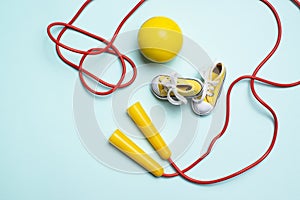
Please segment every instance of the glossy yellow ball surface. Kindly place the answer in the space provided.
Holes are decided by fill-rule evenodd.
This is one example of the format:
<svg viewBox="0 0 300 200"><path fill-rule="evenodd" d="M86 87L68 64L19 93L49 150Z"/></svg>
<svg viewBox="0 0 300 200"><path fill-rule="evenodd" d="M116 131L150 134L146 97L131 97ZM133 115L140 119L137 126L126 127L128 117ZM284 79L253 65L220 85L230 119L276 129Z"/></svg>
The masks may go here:
<svg viewBox="0 0 300 200"><path fill-rule="evenodd" d="M158 16L160 17L154 17L149 19L143 24L139 30L138 35L138 42L141 53L150 61L159 63L163 63L173 60L180 51L182 47L183 41L183 37L182 32L179 26L171 19L164 17Z"/></svg>

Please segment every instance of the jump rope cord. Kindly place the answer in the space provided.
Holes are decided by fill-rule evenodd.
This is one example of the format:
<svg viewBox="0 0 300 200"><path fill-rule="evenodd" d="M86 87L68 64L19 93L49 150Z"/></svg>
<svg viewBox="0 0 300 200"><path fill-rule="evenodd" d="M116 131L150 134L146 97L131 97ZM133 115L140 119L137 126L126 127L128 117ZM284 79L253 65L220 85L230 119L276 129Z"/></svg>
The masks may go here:
<svg viewBox="0 0 300 200"><path fill-rule="evenodd" d="M193 183L200 184L212 184L228 180L241 174L249 170L254 167L260 163L269 155L273 148L275 144L277 136L278 130L278 120L277 116L275 112L257 93L255 89L255 80L272 86L285 88L292 87L300 85L300 81L288 84L276 83L256 76L259 71L264 65L274 54L277 50L281 41L282 33L282 27L280 18L275 8L266 0L260 0L269 7L275 17L278 29L277 41L275 45L271 51L261 63L257 67L251 76L249 75L242 76L233 81L230 86L227 92L226 101L226 119L222 130L211 142L208 149L204 154L188 167L182 170L175 164L171 158L168 160L177 173L169 174L164 174L163 177L174 177L179 175L185 179ZM250 79L250 87L253 95L258 102L268 110L272 114L274 121L274 128L273 137L269 147L265 153L257 160L251 164L244 168L236 172L224 177L213 180L199 180L192 178L184 173L188 171L193 168L197 165L205 158L211 153L213 147L218 139L222 137L227 129L229 124L230 112L230 98L233 87L239 82L246 79ZM300 7L300 2L295 1L296 5Z"/></svg>
<svg viewBox="0 0 300 200"><path fill-rule="evenodd" d="M125 55L121 54L117 48L113 44L117 37L121 29L125 23L129 18L146 0L141 0L125 17L118 26L111 40L109 41L101 37L79 28L73 25L73 24L77 19L86 7L92 0L87 0L77 12L73 18L68 23L60 22L55 22L50 24L47 28L47 33L49 37L56 45L56 51L61 60L75 69L79 71L79 76L82 83L84 87L92 93L98 95L108 95L112 93L117 89L126 87L133 83L136 77L137 73L136 67L134 62L130 58ZM88 55L98 55L103 53L107 53L112 54L117 56L121 64L122 69L122 73L119 80L116 84L112 84L105 81L83 68L83 64L85 60ZM105 48L93 48L86 51L73 48L66 45L60 42L61 38L68 29L75 31L106 44ZM63 56L60 47L74 53L81 54L82 57L78 65L73 63ZM93 80L110 89L106 91L97 91L91 88L87 83L84 78L84 74ZM126 73L126 61L130 64L133 70L133 74L131 79L126 83L122 84L124 80ZM56 26L63 26L56 39L52 34L51 29Z"/></svg>
<svg viewBox="0 0 300 200"><path fill-rule="evenodd" d="M298 0L293 0L295 4L299 7L300 7L300 1Z"/></svg>

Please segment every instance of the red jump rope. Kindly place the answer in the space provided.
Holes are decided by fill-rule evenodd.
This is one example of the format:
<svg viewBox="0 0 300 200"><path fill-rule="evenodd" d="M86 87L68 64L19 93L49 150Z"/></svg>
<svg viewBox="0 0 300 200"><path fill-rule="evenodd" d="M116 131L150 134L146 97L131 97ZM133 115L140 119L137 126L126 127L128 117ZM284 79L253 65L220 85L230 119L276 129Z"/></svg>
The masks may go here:
<svg viewBox="0 0 300 200"><path fill-rule="evenodd" d="M231 83L227 92L226 99L226 119L222 130L211 142L207 151L199 158L189 166L182 170L175 164L171 158L168 160L176 172L172 174L163 174L164 177L174 177L179 175L190 182L198 184L212 184L228 180L241 174L251 169L263 161L271 152L275 144L278 132L278 119L275 112L257 93L255 89L255 81L262 82L262 83L276 87L285 88L292 87L300 85L300 81L287 84L278 83L261 78L256 76L258 73L265 64L274 54L277 50L280 44L282 36L282 27L280 18L276 10L271 3L266 0L261 0L272 12L276 20L278 31L277 40L273 48L270 52L255 69L252 75L245 75L238 78ZM185 174L185 173L193 168L209 155L218 139L223 136L228 127L230 118L230 98L233 87L239 82L249 78L251 91L256 100L271 113L274 123L273 137L268 149L261 157L251 164L240 170L224 177L213 180L199 180L192 178ZM55 22L50 24L47 29L47 32L50 38L56 45L56 50L58 55L65 63L78 70L79 72L80 79L85 88L96 95L107 95L113 93L116 89L125 87L131 84L135 80L137 73L136 67L133 61L125 55L121 54L113 44L121 29L124 24L128 19L146 0L141 0L126 16L121 22L117 28L111 40L108 41L101 37L81 29L73 25L72 25L82 12L87 5L91 2L91 0L87 0L82 6L69 23L59 22ZM117 56L121 63L122 69L122 73L120 79L116 84L112 84L105 81L86 70L82 66L85 59L88 55L97 55L104 53L109 53ZM61 43L60 41L63 35L68 29L74 30L99 41L107 45L103 48L93 48L87 51L75 49ZM83 77L83 73L109 89L104 92L96 91L87 85L87 84ZM82 57L78 65L70 61L63 56L59 48L63 48L72 52L82 55ZM131 80L126 83L123 83L126 73L126 62L130 64L134 72ZM55 26L62 26L62 29L56 38L51 34L51 28ZM297 0L293 0L295 5L300 8L300 2Z"/></svg>

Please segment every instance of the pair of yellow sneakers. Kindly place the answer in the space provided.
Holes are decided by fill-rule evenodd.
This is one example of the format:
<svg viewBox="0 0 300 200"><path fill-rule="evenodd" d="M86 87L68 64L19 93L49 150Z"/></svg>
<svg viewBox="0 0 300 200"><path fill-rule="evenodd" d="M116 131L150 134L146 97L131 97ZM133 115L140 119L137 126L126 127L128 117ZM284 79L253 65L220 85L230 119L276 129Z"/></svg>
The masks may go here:
<svg viewBox="0 0 300 200"><path fill-rule="evenodd" d="M204 82L196 79L185 78L177 77L177 74L174 73L170 75L161 75L157 76L152 80L151 85L151 90L154 95L158 98L162 100L168 100L171 104L176 105L187 104L188 100L186 99L191 99L191 106L194 112L198 115L207 115L211 113L215 106L222 90L223 85L226 75L226 69L222 63L216 63L204 77Z"/></svg>

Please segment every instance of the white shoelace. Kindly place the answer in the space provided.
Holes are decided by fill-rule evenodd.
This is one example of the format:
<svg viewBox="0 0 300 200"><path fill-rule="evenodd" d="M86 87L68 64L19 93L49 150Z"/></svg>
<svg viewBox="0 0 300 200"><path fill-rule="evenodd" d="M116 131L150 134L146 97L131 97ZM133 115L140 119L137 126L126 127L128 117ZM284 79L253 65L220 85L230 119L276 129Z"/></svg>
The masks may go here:
<svg viewBox="0 0 300 200"><path fill-rule="evenodd" d="M174 73L171 73L169 77L170 77L170 81L166 81L162 82L163 87L164 86L167 93L167 98L170 103L174 105L188 104L187 103L187 99L183 96L178 93L177 88L177 84L178 74L176 72L172 72ZM179 100L176 100L171 97L171 93L175 94L173 95Z"/></svg>
<svg viewBox="0 0 300 200"><path fill-rule="evenodd" d="M216 86L219 84L220 80L216 80L212 81L210 77L212 76L210 72L208 75L206 73L203 85L203 88L201 97L199 100L199 97L198 97L191 99L196 103L202 102L205 98L206 96L210 96L210 97L214 96L214 91Z"/></svg>

